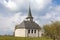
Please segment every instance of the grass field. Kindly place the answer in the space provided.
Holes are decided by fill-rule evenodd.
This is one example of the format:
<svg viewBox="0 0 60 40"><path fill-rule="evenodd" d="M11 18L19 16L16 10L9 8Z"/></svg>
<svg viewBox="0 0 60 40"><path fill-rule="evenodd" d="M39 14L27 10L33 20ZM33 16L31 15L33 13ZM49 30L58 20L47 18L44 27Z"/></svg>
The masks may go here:
<svg viewBox="0 0 60 40"><path fill-rule="evenodd" d="M36 38L30 38L26 37L26 38L21 37L17 37L7 36L0 36L0 40L51 40L53 39L44 38L46 37Z"/></svg>

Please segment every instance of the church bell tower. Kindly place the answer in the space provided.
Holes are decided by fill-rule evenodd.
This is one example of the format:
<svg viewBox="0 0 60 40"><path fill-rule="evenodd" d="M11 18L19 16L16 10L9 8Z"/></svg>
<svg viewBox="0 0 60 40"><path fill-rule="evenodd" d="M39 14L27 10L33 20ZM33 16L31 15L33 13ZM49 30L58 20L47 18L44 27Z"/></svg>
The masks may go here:
<svg viewBox="0 0 60 40"><path fill-rule="evenodd" d="M30 6L29 7L28 17L26 19L29 21L33 21L33 17L32 16Z"/></svg>

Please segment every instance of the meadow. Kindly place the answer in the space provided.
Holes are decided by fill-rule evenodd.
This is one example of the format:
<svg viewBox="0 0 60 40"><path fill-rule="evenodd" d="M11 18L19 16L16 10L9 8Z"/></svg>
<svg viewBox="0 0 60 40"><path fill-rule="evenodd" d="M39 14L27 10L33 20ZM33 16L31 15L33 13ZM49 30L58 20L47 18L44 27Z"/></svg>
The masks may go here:
<svg viewBox="0 0 60 40"><path fill-rule="evenodd" d="M6 36L0 36L0 40L53 40L45 37L36 38L24 37L18 37Z"/></svg>

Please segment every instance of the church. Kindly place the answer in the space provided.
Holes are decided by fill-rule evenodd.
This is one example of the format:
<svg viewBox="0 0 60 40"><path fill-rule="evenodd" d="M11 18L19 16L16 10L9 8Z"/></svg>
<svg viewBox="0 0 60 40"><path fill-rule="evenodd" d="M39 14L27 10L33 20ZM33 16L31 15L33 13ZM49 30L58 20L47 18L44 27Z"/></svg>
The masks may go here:
<svg viewBox="0 0 60 40"><path fill-rule="evenodd" d="M41 27L34 21L32 20L34 19L32 15L30 7L29 8L28 16L26 17L26 21L25 19L21 24L18 24L15 28L14 36L17 37L41 37L42 36L41 33L42 35L41 31Z"/></svg>

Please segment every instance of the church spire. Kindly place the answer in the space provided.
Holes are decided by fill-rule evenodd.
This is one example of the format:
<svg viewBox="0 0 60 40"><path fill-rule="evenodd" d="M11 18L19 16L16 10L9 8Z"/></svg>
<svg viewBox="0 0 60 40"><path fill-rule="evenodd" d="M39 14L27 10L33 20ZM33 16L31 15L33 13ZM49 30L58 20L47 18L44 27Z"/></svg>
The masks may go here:
<svg viewBox="0 0 60 40"><path fill-rule="evenodd" d="M29 6L29 10L28 17L32 17L31 10Z"/></svg>
<svg viewBox="0 0 60 40"><path fill-rule="evenodd" d="M28 20L33 21L33 18L31 12L30 5L29 8L28 17L25 19L30 19Z"/></svg>

